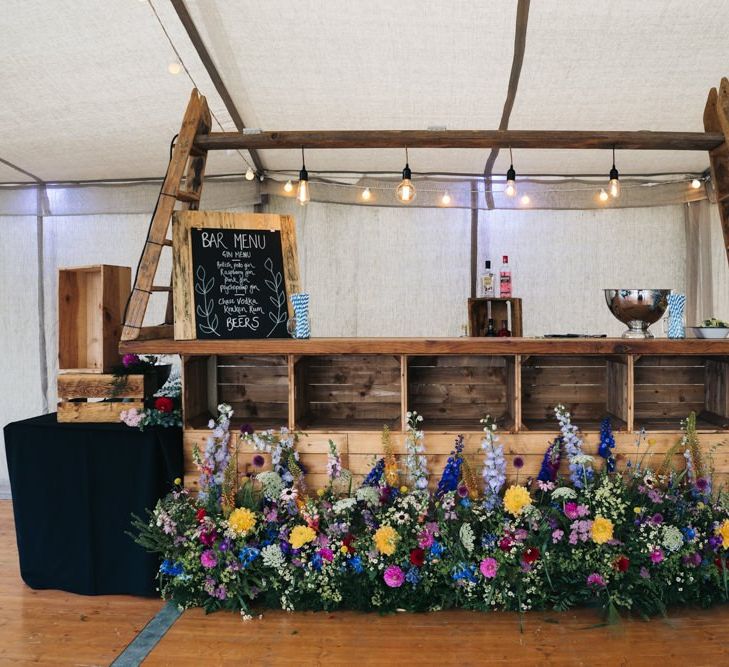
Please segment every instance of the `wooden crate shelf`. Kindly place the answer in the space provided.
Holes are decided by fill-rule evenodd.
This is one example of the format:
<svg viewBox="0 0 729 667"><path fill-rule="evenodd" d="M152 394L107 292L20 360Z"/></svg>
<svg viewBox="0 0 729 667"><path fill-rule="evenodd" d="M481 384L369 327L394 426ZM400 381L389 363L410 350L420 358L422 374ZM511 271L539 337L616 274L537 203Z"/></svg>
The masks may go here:
<svg viewBox="0 0 729 667"><path fill-rule="evenodd" d="M183 409L186 426L192 428L204 427L212 416L216 414L218 403L229 403L234 410L234 425L237 427L247 423L257 430L287 426L289 418L289 383L288 358L284 355L212 355L184 358L183 397Z"/></svg>
<svg viewBox="0 0 729 667"><path fill-rule="evenodd" d="M521 403L522 425L529 430L554 430L554 407L560 403L564 404L576 423L583 429L592 430L599 428L600 420L609 415L614 429L625 430L628 426L628 378L626 372L624 385L614 380L622 367L629 368L626 358L605 356L540 356L529 356L521 361Z"/></svg>
<svg viewBox="0 0 729 667"><path fill-rule="evenodd" d="M729 358L715 357L656 356L639 358L635 361L634 378L635 408L635 422L637 427L644 427L649 430L676 430L689 412L694 411L697 415L697 426L702 430L726 429L729 425L729 409L727 389L727 380L729 376Z"/></svg>
<svg viewBox="0 0 729 667"><path fill-rule="evenodd" d="M400 431L402 416L401 357L394 355L316 355L298 358L294 363L294 426L299 429L324 431L359 430L379 430L385 425Z"/></svg>
<svg viewBox="0 0 729 667"><path fill-rule="evenodd" d="M480 429L480 419L489 414L496 419L501 428L512 429L515 422L514 415L516 376L517 371L514 358L488 355L407 356L407 389L408 393L407 408L418 412L427 418L430 428L451 431L468 430L472 431Z"/></svg>

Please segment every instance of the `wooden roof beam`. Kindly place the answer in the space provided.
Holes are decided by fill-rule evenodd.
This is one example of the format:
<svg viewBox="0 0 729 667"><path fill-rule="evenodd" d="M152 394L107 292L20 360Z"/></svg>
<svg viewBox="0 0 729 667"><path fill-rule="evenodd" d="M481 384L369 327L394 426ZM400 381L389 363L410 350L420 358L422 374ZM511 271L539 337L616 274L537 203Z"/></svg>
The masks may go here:
<svg viewBox="0 0 729 667"><path fill-rule="evenodd" d="M243 149L249 150L298 149L302 147L309 149L407 148L461 148L584 149L679 150L710 151L724 143L724 135L720 132L609 131L460 130L357 130L353 131L313 131L213 132L195 137L195 146L205 150Z"/></svg>

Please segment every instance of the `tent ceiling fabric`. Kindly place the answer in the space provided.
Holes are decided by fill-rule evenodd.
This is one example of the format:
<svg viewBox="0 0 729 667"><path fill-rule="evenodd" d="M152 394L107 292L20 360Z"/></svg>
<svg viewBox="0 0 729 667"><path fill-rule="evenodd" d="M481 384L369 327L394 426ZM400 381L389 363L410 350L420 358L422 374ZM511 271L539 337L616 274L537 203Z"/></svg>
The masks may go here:
<svg viewBox="0 0 729 667"><path fill-rule="evenodd" d="M187 0L187 6L247 127L271 130L353 129L497 128L506 96L513 51L516 2L487 3L402 0L342 4L313 0L267 3L251 1ZM101 3L96 0L6 0L0 19L0 35L4 48L4 112L0 118L0 156L47 180L111 179L160 176L165 172L170 138L178 129L192 84L187 74L169 75L167 65L177 59L160 21L220 123L213 129L236 129L168 0L123 0ZM688 11L683 0L595 3L567 0L531 3L523 68L509 127L513 129L660 130L700 131L706 93L727 71L729 48L723 29L729 22L729 3L695 0ZM517 173L605 173L611 164L607 151L521 151L514 154ZM400 150L311 151L306 157L309 170L396 171L404 165ZM625 151L618 155L618 166L623 173L700 172L708 167L708 156L703 152ZM483 172L488 150L412 150L409 162L415 172ZM208 173L242 172L247 165L236 152L216 152L210 159ZM301 156L295 151L261 151L262 160L268 169L299 169ZM29 180L0 164L0 181ZM501 151L493 172L500 175L508 166L507 151Z"/></svg>

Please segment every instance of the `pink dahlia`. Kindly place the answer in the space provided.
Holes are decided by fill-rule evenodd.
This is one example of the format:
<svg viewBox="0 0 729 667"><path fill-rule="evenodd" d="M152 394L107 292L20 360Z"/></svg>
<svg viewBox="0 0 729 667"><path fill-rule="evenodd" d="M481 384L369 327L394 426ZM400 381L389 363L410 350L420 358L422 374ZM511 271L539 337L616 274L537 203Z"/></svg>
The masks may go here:
<svg viewBox="0 0 729 667"><path fill-rule="evenodd" d="M596 573L591 573L587 578L587 585L592 586L598 588L602 588L606 586L606 583L604 579L600 574Z"/></svg>
<svg viewBox="0 0 729 667"><path fill-rule="evenodd" d="M201 563L204 567L209 569L214 568L217 564L217 557L214 551L210 549L203 551L200 557Z"/></svg>
<svg viewBox="0 0 729 667"><path fill-rule="evenodd" d="M499 566L497 561L494 558L490 557L481 561L479 569L481 573L485 578L490 579L495 577Z"/></svg>
<svg viewBox="0 0 729 667"><path fill-rule="evenodd" d="M387 585L392 588L397 588L402 586L405 578L402 569L396 565L390 565L384 572L384 580Z"/></svg>

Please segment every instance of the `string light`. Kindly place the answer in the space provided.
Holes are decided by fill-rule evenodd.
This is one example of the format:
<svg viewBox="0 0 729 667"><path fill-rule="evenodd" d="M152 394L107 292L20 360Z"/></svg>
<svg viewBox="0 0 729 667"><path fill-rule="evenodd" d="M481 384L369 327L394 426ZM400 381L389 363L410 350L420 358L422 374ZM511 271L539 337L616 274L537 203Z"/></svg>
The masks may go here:
<svg viewBox="0 0 729 667"><path fill-rule="evenodd" d="M620 196L620 189L619 174L616 168L615 163L615 147L613 144L613 162L612 167L609 173L609 192L612 197L616 198Z"/></svg>
<svg viewBox="0 0 729 667"><path fill-rule="evenodd" d="M698 189L702 186L701 182L698 178L694 178L691 182L691 187L694 189Z"/></svg>
<svg viewBox="0 0 729 667"><path fill-rule="evenodd" d="M415 199L416 191L411 179L412 179L412 173L409 164L407 147L405 147L406 157L406 164L402 174L402 180L396 190L396 195L401 202L406 204L411 202Z"/></svg>
<svg viewBox="0 0 729 667"><path fill-rule="evenodd" d="M608 193L606 192L604 188L601 188L600 192L598 197L601 202L605 202L608 201L609 197Z"/></svg>
<svg viewBox="0 0 729 667"><path fill-rule="evenodd" d="M507 171L506 178L506 185L504 191L507 197L512 197L516 196L517 192L516 181L516 175L515 171L513 167L513 161L512 150L509 146L510 160L510 166Z"/></svg>
<svg viewBox="0 0 729 667"><path fill-rule="evenodd" d="M306 204L310 200L309 181L308 173L305 166L304 151L303 145L301 149L302 155L302 167L299 173L299 180L297 194L297 199L302 206Z"/></svg>
<svg viewBox="0 0 729 667"><path fill-rule="evenodd" d="M443 205L449 205L451 202L451 197L448 192L446 192L442 195L441 201Z"/></svg>
<svg viewBox="0 0 729 667"><path fill-rule="evenodd" d="M369 187L367 187L362 191L361 196L361 198L366 201L369 201L371 198L371 192Z"/></svg>
<svg viewBox="0 0 729 667"><path fill-rule="evenodd" d="M287 193L291 193L293 190L293 185L291 180L289 178L283 188L283 190Z"/></svg>
<svg viewBox="0 0 729 667"><path fill-rule="evenodd" d="M174 61L168 64L168 71L170 74L177 75L182 72L183 68L180 62Z"/></svg>
<svg viewBox="0 0 729 667"><path fill-rule="evenodd" d="M529 196L530 195L525 194L520 198L520 203L524 206L526 206L530 204L531 200Z"/></svg>
<svg viewBox="0 0 729 667"><path fill-rule="evenodd" d="M255 177L255 173L251 167L249 167L245 173L245 179L248 181L253 181Z"/></svg>

